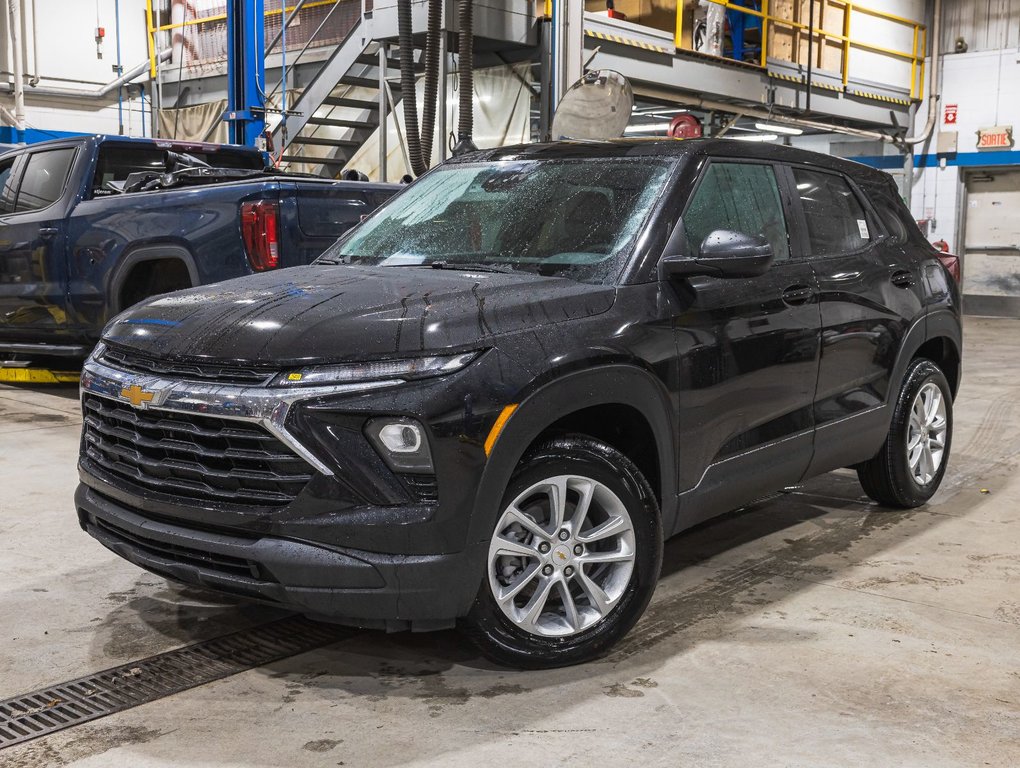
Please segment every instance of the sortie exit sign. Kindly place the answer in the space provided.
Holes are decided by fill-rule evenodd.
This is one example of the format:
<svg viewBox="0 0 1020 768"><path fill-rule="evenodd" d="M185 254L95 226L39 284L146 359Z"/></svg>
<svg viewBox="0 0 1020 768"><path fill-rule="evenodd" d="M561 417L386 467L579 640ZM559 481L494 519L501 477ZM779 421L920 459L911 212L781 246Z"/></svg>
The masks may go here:
<svg viewBox="0 0 1020 768"><path fill-rule="evenodd" d="M976 132L978 136L977 149L1009 149L1013 147L1012 125L1008 126L996 126L980 129Z"/></svg>

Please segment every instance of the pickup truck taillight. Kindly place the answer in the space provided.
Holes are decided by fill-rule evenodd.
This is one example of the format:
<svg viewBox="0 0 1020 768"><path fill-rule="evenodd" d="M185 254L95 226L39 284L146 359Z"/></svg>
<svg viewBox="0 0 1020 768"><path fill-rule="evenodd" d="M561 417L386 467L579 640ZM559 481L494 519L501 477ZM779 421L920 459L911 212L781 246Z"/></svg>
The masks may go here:
<svg viewBox="0 0 1020 768"><path fill-rule="evenodd" d="M273 269L279 266L279 202L263 200L243 203L241 207L241 226L242 236L248 259L255 271L263 271Z"/></svg>

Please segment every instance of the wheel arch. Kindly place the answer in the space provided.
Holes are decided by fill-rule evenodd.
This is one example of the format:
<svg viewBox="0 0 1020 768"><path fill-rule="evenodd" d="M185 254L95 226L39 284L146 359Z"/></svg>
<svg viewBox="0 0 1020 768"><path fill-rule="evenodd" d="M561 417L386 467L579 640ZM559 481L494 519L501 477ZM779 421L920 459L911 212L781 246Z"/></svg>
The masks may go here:
<svg viewBox="0 0 1020 768"><path fill-rule="evenodd" d="M200 278L195 258L187 248L180 244L168 243L150 243L132 248L120 257L118 265L111 275L108 292L110 310L109 315L111 317L125 308L121 306L123 289L140 264L155 261L176 261L181 263L187 271L192 287L200 285Z"/></svg>
<svg viewBox="0 0 1020 768"><path fill-rule="evenodd" d="M499 512L503 494L515 468L528 450L538 441L565 434L581 432L614 445L646 472L654 454L655 479L646 476L659 501L664 531L671 531L676 516L676 474L677 458L675 418L668 393L662 383L645 370L630 364L609 364L565 374L540 387L523 399L508 418L492 447L477 493L469 540L474 543L487 540ZM627 417L637 419L621 432L632 441L643 436L654 444L632 454L635 443L622 447L613 441L608 419Z"/></svg>

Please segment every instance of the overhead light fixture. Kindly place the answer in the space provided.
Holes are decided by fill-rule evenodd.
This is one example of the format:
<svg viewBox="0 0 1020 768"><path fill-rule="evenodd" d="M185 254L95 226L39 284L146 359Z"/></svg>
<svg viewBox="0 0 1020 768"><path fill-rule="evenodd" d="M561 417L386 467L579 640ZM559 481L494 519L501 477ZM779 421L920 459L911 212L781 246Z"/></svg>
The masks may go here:
<svg viewBox="0 0 1020 768"><path fill-rule="evenodd" d="M755 126L758 130L768 132L790 135L803 135L803 129L796 127L778 124L756 123Z"/></svg>
<svg viewBox="0 0 1020 768"><path fill-rule="evenodd" d="M768 142L777 140L779 138L777 134L771 133L755 133L757 134L737 135L727 136L727 138L740 141L763 142Z"/></svg>
<svg viewBox="0 0 1020 768"><path fill-rule="evenodd" d="M631 125L626 127L624 133L626 134L647 133L666 132L670 128L671 122L658 122L645 124Z"/></svg>

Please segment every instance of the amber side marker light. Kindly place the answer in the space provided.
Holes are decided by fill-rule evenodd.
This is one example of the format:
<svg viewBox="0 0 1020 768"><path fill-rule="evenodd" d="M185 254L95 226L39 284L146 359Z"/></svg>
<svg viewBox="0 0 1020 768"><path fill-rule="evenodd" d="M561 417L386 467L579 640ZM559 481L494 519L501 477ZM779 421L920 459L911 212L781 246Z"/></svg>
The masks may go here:
<svg viewBox="0 0 1020 768"><path fill-rule="evenodd" d="M503 408L492 427L485 441L484 446L486 456L489 456L494 445L509 418L517 408L519 404L509 404Z"/></svg>

